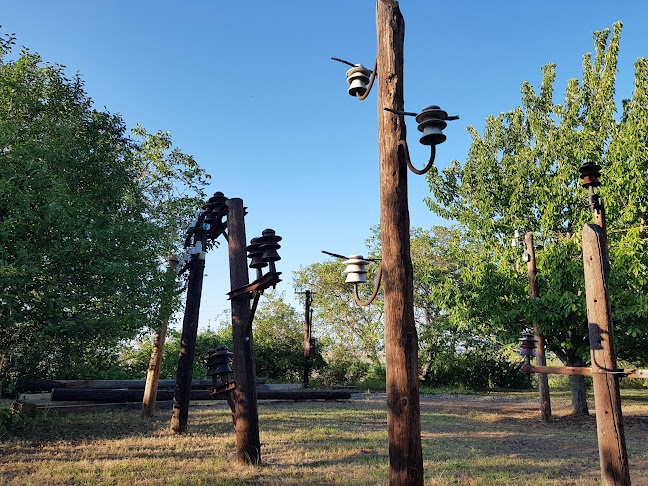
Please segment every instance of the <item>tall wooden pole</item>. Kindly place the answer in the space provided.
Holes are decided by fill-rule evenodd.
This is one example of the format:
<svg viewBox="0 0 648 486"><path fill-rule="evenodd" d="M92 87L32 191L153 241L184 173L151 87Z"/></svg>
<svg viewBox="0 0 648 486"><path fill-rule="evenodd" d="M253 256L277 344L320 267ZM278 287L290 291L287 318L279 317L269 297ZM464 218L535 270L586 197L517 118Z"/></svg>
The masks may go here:
<svg viewBox="0 0 648 486"><path fill-rule="evenodd" d="M304 342L304 362L303 385L304 389L309 387L310 363L310 344L312 324L311 319L311 312L312 292L309 290L305 290L305 319Z"/></svg>
<svg viewBox="0 0 648 486"><path fill-rule="evenodd" d="M147 417L154 417L155 405L161 368L168 325L168 319L171 312L170 305L171 298L167 295L174 289L166 289L160 311L161 323L155 335L146 381L143 401L142 404L142 416ZM178 259L175 255L171 255L168 260L168 272L175 277L176 269L178 265ZM174 277L173 283L176 283Z"/></svg>
<svg viewBox="0 0 648 486"><path fill-rule="evenodd" d="M205 260L198 254L192 254L187 289L187 294L177 374L171 428L177 435L186 432L187 427L194 359L197 334L200 304L205 264ZM200 240L204 252L206 240L206 231L198 226L194 235L194 243Z"/></svg>
<svg viewBox="0 0 648 486"><path fill-rule="evenodd" d="M620 396L618 375L614 374L617 370L617 364L613 338L613 330L608 282L609 266L604 211L601 207L596 216L597 224L586 224L583 230L583 253L589 333L592 367L592 373L602 482L603 486L630 486L630 479Z"/></svg>
<svg viewBox="0 0 648 486"><path fill-rule="evenodd" d="M413 273L410 252L409 214L407 196L407 166L404 152L399 150L398 143L406 138L406 129L403 116L387 112L384 108L403 111L403 68L404 22L397 0L378 0L376 20L377 26L377 44L378 128L382 257L384 298L387 399L387 417L389 444L390 485L423 485L423 463L422 458L418 371L418 340L413 308Z"/></svg>
<svg viewBox="0 0 648 486"><path fill-rule="evenodd" d="M536 299L539 295L538 285L536 279L537 270L535 260L535 254L533 237L533 233L529 232L525 234L525 244L528 257L527 266L529 286L529 294L531 299ZM548 378L546 374L537 374L541 414L543 422L547 422L551 421L552 417ZM537 319L532 320L533 326L534 338L537 342L536 353L536 366L546 366L545 345L544 336L540 333Z"/></svg>
<svg viewBox="0 0 648 486"><path fill-rule="evenodd" d="M250 318L250 294L247 293L231 298L231 307L234 363L236 387L234 391L235 406L234 415L237 449L238 464L260 464L261 459L256 384L256 373L253 340ZM231 289L235 290L245 286L249 283L243 201L237 197L227 200L227 214L230 273Z"/></svg>

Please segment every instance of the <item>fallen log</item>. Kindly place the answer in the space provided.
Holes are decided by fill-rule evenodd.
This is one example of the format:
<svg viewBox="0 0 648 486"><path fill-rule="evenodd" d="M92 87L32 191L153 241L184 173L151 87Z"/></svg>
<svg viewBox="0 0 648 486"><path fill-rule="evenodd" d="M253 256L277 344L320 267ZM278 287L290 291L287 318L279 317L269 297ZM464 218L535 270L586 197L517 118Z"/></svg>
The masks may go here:
<svg viewBox="0 0 648 486"><path fill-rule="evenodd" d="M53 388L51 394L51 401L84 401L106 403L141 402L143 398L143 390L116 389L62 388ZM327 400L348 399L352 396L349 391L327 390L284 390L258 389L257 394L257 399L288 400ZM190 400L205 400L222 399L222 396L214 397L209 390L191 390ZM156 401L173 400L174 390L158 390Z"/></svg>
<svg viewBox="0 0 648 486"><path fill-rule="evenodd" d="M51 391L56 388L74 388L97 389L135 389L137 390L145 388L146 380L31 380L26 383L25 392ZM212 385L212 379L192 380L192 388L201 389L210 389ZM173 389L176 383L176 379L161 379L158 383L158 388L164 388Z"/></svg>
<svg viewBox="0 0 648 486"><path fill-rule="evenodd" d="M24 391L29 393L40 392L49 392L56 388L76 388L99 389L133 389L137 390L145 388L146 380L29 380L25 386ZM212 383L212 379L194 379L192 382L192 389L202 389L206 390L211 389ZM176 384L176 379L160 379L158 383L158 388L169 389L174 389ZM264 378L257 379L257 384L264 384Z"/></svg>

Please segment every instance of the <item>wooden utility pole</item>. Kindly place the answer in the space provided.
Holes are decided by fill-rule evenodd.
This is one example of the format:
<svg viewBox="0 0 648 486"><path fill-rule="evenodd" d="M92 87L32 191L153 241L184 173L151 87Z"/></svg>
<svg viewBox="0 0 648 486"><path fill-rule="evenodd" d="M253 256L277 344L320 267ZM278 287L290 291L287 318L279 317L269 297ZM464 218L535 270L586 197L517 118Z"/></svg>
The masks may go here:
<svg viewBox="0 0 648 486"><path fill-rule="evenodd" d="M147 417L154 417L155 405L162 362L169 317L171 312L170 304L172 300L168 293L173 292L172 288L166 290L161 306L160 313L161 321L160 326L155 335L146 381L144 396L142 404L142 416ZM179 260L175 255L170 255L168 261L168 273L173 275L175 284L175 275Z"/></svg>
<svg viewBox="0 0 648 486"><path fill-rule="evenodd" d="M387 108L400 111L404 110L403 79L404 21L397 0L378 0L376 9L377 44L378 125L382 260L384 299L388 437L389 441L390 485L423 485L423 462L422 458L418 370L418 340L413 308L413 272L410 253L409 213L407 195L407 166L404 152L398 147L399 141L406 139L406 129L403 117L383 110Z"/></svg>
<svg viewBox="0 0 648 486"><path fill-rule="evenodd" d="M309 290L305 290L305 319L304 342L304 362L303 385L304 389L309 387L310 363L310 347L312 324L311 306L312 300L312 292Z"/></svg>
<svg viewBox="0 0 648 486"><path fill-rule="evenodd" d="M583 253L592 371L602 483L605 486L630 486L630 478L620 397L617 364L613 340L613 328L608 283L609 265L604 212L601 200L601 207L596 214L596 224L586 224L583 230Z"/></svg>
<svg viewBox="0 0 648 486"><path fill-rule="evenodd" d="M205 264L204 254L195 253L191 257L187 290L187 295L177 374L171 425L171 430L177 434L185 433L187 428L189 406L194 363L200 304ZM201 246L204 252L206 244L206 232L202 227L202 220L197 224L194 236L194 247L196 242L201 242Z"/></svg>
<svg viewBox="0 0 648 486"><path fill-rule="evenodd" d="M536 279L537 270L535 260L535 254L533 236L532 231L525 234L525 242L526 252L528 256L527 262L527 266L529 286L529 294L531 299L536 299L539 295L538 285ZM541 414L543 422L547 422L551 421L552 417L548 378L547 374L539 374L537 377L540 402ZM536 366L546 366L545 345L544 336L540 333L537 319L532 320L533 326L534 338L537 342L537 346L535 350L536 356Z"/></svg>
<svg viewBox="0 0 648 486"><path fill-rule="evenodd" d="M234 417L238 464L261 464L261 458L256 383L256 373L251 320L250 293L245 293L231 298L231 305L234 363L236 387L233 393L235 401ZM245 215L242 198L227 199L227 220L231 289L236 290L249 284L248 267L246 249Z"/></svg>

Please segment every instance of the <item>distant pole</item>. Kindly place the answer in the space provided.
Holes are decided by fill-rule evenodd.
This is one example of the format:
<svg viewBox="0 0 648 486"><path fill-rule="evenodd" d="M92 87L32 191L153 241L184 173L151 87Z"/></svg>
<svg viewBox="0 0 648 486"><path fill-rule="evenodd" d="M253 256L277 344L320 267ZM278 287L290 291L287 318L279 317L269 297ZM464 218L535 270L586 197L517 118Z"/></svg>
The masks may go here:
<svg viewBox="0 0 648 486"><path fill-rule="evenodd" d="M250 294L246 293L231 298L231 310L235 377L236 387L233 393L235 402L234 418L237 448L238 464L261 464L261 458L256 385L256 373L251 323ZM243 200L238 198L227 199L227 219L231 290L239 289L249 284Z"/></svg>
<svg viewBox="0 0 648 486"><path fill-rule="evenodd" d="M603 486L630 486L630 478L621 405L617 367L613 338L613 328L608 284L609 266L604 210L600 209L596 215L597 224L586 224L583 230L583 254L589 334L592 366L592 373L602 482Z"/></svg>
<svg viewBox="0 0 648 486"><path fill-rule="evenodd" d="M155 335L147 376L142 407L142 416L147 417L153 417L155 412L155 405L161 368L168 325L168 320L171 310L169 304L171 299L168 293L171 289L167 289L167 293L162 298L164 299L161 305L160 313L162 320L158 329ZM168 261L168 267L167 272L174 276L179 262L175 255L170 255Z"/></svg>
<svg viewBox="0 0 648 486"><path fill-rule="evenodd" d="M533 235L532 231L525 234L525 240L526 252L528 256L527 266L529 286L529 294L531 299L535 299L539 297L539 291L536 279L537 269L536 267ZM552 417L548 378L546 374L537 374L541 413L543 422L550 422ZM546 366L545 345L544 337L540 332L537 320L534 317L532 321L533 325L534 338L537 342L536 353L536 366Z"/></svg>
<svg viewBox="0 0 648 486"><path fill-rule="evenodd" d="M200 254L192 254L191 259L187 289L187 296L177 373L171 427L172 431L178 434L186 433L193 371L200 304L202 289L205 261ZM194 236L194 243L200 241L204 251L206 240L206 232L202 227L202 221L197 224Z"/></svg>
<svg viewBox="0 0 648 486"><path fill-rule="evenodd" d="M303 385L304 389L309 387L310 363L310 343L312 326L311 315L312 292L309 290L305 290L305 320L304 343L304 364Z"/></svg>
<svg viewBox="0 0 648 486"><path fill-rule="evenodd" d="M410 252L409 213L407 195L407 165L404 152L399 149L399 142L406 139L406 129L403 116L387 112L384 108L400 111L404 110L403 82L404 20L396 0L378 0L376 8L377 40L378 128L382 256L382 264L384 287L385 340L387 395L387 418L389 445L390 486L422 486L424 481L421 436L418 372L418 339L413 310L413 271Z"/></svg>

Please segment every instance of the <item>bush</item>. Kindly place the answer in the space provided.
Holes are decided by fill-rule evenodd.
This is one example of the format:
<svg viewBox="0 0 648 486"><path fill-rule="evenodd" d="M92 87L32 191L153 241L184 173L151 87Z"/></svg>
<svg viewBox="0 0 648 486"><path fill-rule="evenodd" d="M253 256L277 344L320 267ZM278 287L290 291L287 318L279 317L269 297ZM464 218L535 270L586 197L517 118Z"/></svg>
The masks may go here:
<svg viewBox="0 0 648 486"><path fill-rule="evenodd" d="M488 388L505 388L522 389L531 388L532 384L530 377L521 371L522 362L512 362L502 353L492 348L455 353L445 353L436 355L433 361L429 363L429 367L424 378L424 385L440 388L448 387L453 388L481 389Z"/></svg>

